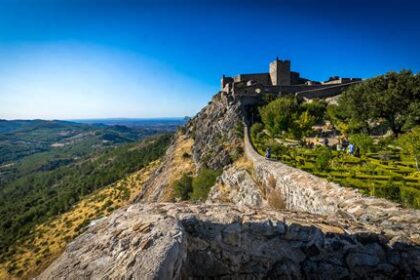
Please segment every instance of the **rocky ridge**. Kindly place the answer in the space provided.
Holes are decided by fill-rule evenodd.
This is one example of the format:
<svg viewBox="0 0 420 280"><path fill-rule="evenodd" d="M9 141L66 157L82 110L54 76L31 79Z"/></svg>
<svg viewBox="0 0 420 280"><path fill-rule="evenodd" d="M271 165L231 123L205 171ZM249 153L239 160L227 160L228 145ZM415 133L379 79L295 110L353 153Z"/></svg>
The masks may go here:
<svg viewBox="0 0 420 280"><path fill-rule="evenodd" d="M415 226L394 221L399 217L386 215L386 207L382 212L382 227L377 226L381 215L372 220L371 210L389 206L382 201L373 201L367 206L360 203L361 196L345 201L344 193L338 192L325 181L317 181L316 177L281 164L262 160L247 141L243 142L237 129L242 120L241 105L237 102L231 102L218 93L204 109L187 124L183 138L177 138L169 149L162 165L145 185L144 192L137 198L138 203L116 211L109 217L90 226L87 231L71 243L61 257L40 275L38 279L196 279L210 278L233 279L389 279L415 279L420 277L420 249L416 242L418 212L408 212L392 204L392 213L402 211L404 220L413 222ZM165 201L170 187L168 178L178 165L180 141L192 141L190 146L194 167L223 168L223 172L210 192L207 202L198 204L178 203L154 203L154 201ZM251 164L244 167L237 164L243 146ZM393 227L392 233L384 231L387 222ZM345 211L339 211L342 205L350 205ZM357 220L354 213L360 213ZM349 207L355 202L354 208Z"/></svg>
<svg viewBox="0 0 420 280"><path fill-rule="evenodd" d="M208 167L214 169L220 169L234 161L242 152L242 126L241 107L239 102L231 102L221 93L217 93L212 99L187 125L187 136L193 138L194 142L192 150L194 162L196 163L198 168L203 167Z"/></svg>
<svg viewBox="0 0 420 280"><path fill-rule="evenodd" d="M367 277L373 279L386 279L396 277L412 279L420 275L420 256L418 248L402 243L396 243L391 246L380 235L364 232L344 235L340 221L329 221L318 215L304 215L287 210L280 212L273 210L234 206L230 204L190 205L183 203L154 204L135 204L115 212L108 218L98 222L68 246L67 251L36 279L199 279L206 278L229 279L351 279Z"/></svg>

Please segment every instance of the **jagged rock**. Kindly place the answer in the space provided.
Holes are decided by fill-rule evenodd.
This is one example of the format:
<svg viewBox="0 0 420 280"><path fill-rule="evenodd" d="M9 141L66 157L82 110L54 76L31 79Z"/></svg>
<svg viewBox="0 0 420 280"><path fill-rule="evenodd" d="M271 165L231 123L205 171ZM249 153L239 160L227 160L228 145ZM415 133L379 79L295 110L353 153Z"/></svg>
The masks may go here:
<svg viewBox="0 0 420 280"><path fill-rule="evenodd" d="M236 168L235 166L230 166L224 170L219 179L219 181L210 191L207 202L212 203L225 202L229 202L234 204L261 208L259 207L267 206L267 203L264 199L257 185L246 170Z"/></svg>
<svg viewBox="0 0 420 280"><path fill-rule="evenodd" d="M195 205L170 203L162 204L153 203L148 205L136 204L116 211L109 217L97 223L71 243L61 257L36 279L220 279L340 279L345 278L384 279L390 277L401 279L415 279L420 277L420 248L412 245L396 246L385 245L379 238L371 237L361 240L359 235L339 233L340 226L332 232L326 232L322 228L326 217L287 211L278 211L228 205L195 204ZM337 220L337 224L341 225L343 221Z"/></svg>
<svg viewBox="0 0 420 280"><path fill-rule="evenodd" d="M242 145L242 140L236 133L235 126L241 124L241 108L239 103L229 103L228 99L224 97L221 93L217 93L212 99L187 125L187 135L194 139L193 152L193 158L198 167L206 166L215 169L220 169L232 162L232 158L238 151Z"/></svg>

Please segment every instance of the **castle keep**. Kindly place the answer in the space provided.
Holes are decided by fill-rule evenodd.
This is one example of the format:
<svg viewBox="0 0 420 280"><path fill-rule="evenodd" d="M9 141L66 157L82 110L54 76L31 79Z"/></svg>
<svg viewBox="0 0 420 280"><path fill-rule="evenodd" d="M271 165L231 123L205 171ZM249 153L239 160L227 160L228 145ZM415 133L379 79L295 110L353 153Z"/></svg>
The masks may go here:
<svg viewBox="0 0 420 280"><path fill-rule="evenodd" d="M291 64L290 60L280 60L277 58L269 64L269 73L242 74L232 77L227 77L223 74L221 81L221 90L227 94L236 97L256 97L262 94L274 94L280 96L287 94L293 94L307 99L332 97L340 93L350 85L360 82L361 78L341 78L337 76L331 77L328 81L322 82L314 81L301 77L299 72L291 71Z"/></svg>

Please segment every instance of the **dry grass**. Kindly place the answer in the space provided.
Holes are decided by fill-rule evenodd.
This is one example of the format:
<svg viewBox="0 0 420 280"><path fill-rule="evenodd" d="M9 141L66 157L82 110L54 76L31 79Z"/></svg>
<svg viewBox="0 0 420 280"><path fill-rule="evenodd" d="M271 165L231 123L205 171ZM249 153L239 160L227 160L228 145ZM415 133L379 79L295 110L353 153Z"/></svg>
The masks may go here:
<svg viewBox="0 0 420 280"><path fill-rule="evenodd" d="M183 174L188 173L195 173L195 166L192 157L192 147L194 142L192 138L187 138L182 133L178 133L175 140L173 152L170 156L168 164L168 179L167 183L168 187L164 191L162 198L162 201L174 201L174 189L173 187L176 181L177 181L181 178Z"/></svg>
<svg viewBox="0 0 420 280"><path fill-rule="evenodd" d="M237 160L235 161L233 165L238 169L244 169L248 171L249 172L254 169L252 161L250 161L246 156L242 156Z"/></svg>
<svg viewBox="0 0 420 280"><path fill-rule="evenodd" d="M31 233L27 240L21 242L16 248L16 252L10 259L5 262L0 264L0 279L27 279L39 273L51 263L55 258L61 254L68 242L75 238L82 231L82 225L86 225L90 221L110 214L113 210L129 204L139 193L144 183L158 166L160 161L156 161L151 163L146 167L111 185L92 194L76 204L67 212L58 216L43 224L38 225ZM13 275L6 272L14 266Z"/></svg>
<svg viewBox="0 0 420 280"><path fill-rule="evenodd" d="M267 186L269 187L270 191L273 190L275 190L276 186L277 183L275 178L274 176L270 174L269 178L268 176Z"/></svg>
<svg viewBox="0 0 420 280"><path fill-rule="evenodd" d="M268 204L273 208L277 210L285 209L285 205L284 200L280 192L276 190L272 190L268 195Z"/></svg>
<svg viewBox="0 0 420 280"><path fill-rule="evenodd" d="M217 200L220 202L225 203L229 203L231 202L230 197L231 187L223 184L221 183L215 183L217 184L213 187L217 189L218 196Z"/></svg>

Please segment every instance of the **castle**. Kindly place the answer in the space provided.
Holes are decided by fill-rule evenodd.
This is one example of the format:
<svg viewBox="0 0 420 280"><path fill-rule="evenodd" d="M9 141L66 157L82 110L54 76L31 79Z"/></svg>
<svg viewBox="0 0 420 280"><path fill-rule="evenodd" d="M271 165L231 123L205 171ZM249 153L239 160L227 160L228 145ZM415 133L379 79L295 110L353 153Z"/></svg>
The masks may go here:
<svg viewBox="0 0 420 280"><path fill-rule="evenodd" d="M269 64L269 73L242 74L232 77L222 76L221 83L221 91L234 97L248 97L257 96L266 93L274 94L280 96L287 94L293 94L307 99L332 97L340 93L350 85L361 82L361 78L341 78L337 76L331 77L328 81L322 82L314 81L301 77L299 72L291 71L291 64L290 60L280 60L277 58Z"/></svg>

